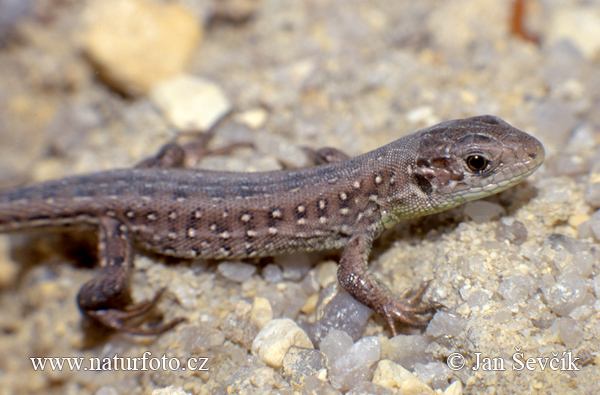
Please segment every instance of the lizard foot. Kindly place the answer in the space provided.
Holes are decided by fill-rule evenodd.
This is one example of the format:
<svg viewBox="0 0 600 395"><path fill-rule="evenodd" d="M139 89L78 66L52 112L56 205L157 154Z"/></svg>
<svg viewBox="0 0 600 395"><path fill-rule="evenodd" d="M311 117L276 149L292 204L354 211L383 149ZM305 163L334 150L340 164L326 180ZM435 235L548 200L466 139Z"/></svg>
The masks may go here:
<svg viewBox="0 0 600 395"><path fill-rule="evenodd" d="M105 326L118 331L126 332L137 335L155 335L160 334L172 328L186 319L184 318L178 318L166 323L150 328L143 328L127 325L124 321L144 315L150 311L156 304L158 300L163 293L165 289L163 288L150 300L127 306L122 309L108 308L110 309L84 310L85 314Z"/></svg>
<svg viewBox="0 0 600 395"><path fill-rule="evenodd" d="M416 290L407 290L402 296L402 298L391 298L388 303L384 306L382 315L390 327L393 336L397 336L396 321L406 325L419 328L425 327L438 309L446 308L440 303L431 303L427 304L422 301L422 297L427 289L431 281L427 281L423 286Z"/></svg>

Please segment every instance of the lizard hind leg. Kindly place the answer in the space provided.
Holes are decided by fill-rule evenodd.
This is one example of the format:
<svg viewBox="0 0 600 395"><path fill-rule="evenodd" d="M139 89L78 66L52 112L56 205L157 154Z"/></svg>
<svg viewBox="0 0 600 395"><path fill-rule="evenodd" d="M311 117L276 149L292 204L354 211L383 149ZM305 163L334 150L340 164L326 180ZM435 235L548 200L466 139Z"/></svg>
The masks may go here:
<svg viewBox="0 0 600 395"><path fill-rule="evenodd" d="M121 222L113 218L101 218L100 231L99 253L102 266L98 275L83 285L78 294L77 299L79 307L84 314L100 324L112 329L139 335L152 335L159 334L171 328L184 319L179 319L151 328L142 328L126 324L125 320L146 315L156 303L164 290L159 291L151 300L132 305L129 293L129 280L132 267L132 254L131 247L126 230Z"/></svg>

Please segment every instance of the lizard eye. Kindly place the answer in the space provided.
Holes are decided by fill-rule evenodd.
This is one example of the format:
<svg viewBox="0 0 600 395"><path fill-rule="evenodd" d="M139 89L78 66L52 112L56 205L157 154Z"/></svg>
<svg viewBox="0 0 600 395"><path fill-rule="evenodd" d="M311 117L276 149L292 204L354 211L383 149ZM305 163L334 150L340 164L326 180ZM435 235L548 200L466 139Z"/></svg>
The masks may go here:
<svg viewBox="0 0 600 395"><path fill-rule="evenodd" d="M476 155L471 155L466 158L465 162L470 171L474 173L479 174L485 171L489 166L490 162L484 157L480 155L474 154Z"/></svg>

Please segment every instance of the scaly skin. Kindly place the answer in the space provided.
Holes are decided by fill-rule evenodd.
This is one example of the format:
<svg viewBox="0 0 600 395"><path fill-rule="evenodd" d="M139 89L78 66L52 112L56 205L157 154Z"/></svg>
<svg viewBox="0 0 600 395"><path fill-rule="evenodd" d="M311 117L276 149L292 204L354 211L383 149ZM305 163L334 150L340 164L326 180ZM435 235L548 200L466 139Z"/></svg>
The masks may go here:
<svg viewBox="0 0 600 395"><path fill-rule="evenodd" d="M32 228L88 224L99 228L102 271L96 278L85 284L77 298L83 313L112 328L139 334L161 333L179 321L151 330L131 327L124 323L126 319L146 312L154 302L125 306L132 263L131 244L152 252L183 258L238 259L267 256L298 251L312 251L345 247L338 272L339 282L351 295L383 316L396 335L395 321L414 326L424 326L435 308L419 302L422 291L407 301L398 298L368 272L367 265L372 242L382 231L400 221L445 210L463 203L499 192L523 180L543 163L544 149L536 139L518 130L496 117L481 116L467 119L450 121L419 131L359 157L348 159L334 150L324 151L323 156L328 163L317 167L258 173L236 173L177 169L143 168L107 171L41 183L0 193L0 232L18 231Z"/></svg>

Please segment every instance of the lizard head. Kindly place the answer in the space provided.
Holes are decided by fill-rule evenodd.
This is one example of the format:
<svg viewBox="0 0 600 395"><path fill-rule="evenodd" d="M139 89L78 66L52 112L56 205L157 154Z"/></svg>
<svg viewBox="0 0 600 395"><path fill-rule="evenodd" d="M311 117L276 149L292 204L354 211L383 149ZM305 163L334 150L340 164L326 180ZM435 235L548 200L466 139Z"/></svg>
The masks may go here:
<svg viewBox="0 0 600 395"><path fill-rule="evenodd" d="M455 206L470 200L478 199L504 190L522 181L535 171L544 161L544 148L537 139L513 127L497 117L485 115L466 119L445 122L417 133L417 154L414 163L409 170L415 184L423 194L428 196L434 206L443 209Z"/></svg>
<svg viewBox="0 0 600 395"><path fill-rule="evenodd" d="M390 196L383 205L382 223L384 227L389 227L398 221L445 210L471 200L482 198L502 191L522 181L534 172L544 161L544 148L538 140L494 116L485 115L466 119L449 121L424 129L394 143L401 155L405 155L407 146L411 147L410 159L402 165L399 172L403 174L404 181L403 186Z"/></svg>

